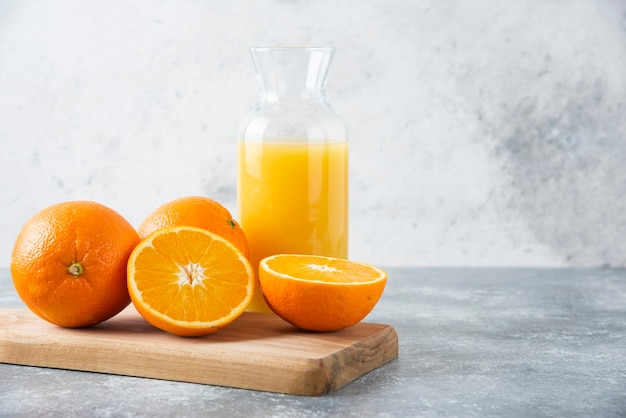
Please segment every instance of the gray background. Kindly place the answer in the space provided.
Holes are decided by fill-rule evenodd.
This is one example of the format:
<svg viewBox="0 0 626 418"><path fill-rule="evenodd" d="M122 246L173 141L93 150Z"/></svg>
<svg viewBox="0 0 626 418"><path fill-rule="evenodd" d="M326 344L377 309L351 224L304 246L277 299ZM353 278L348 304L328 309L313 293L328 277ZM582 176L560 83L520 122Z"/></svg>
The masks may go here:
<svg viewBox="0 0 626 418"><path fill-rule="evenodd" d="M222 202L236 215L235 133L240 119L257 98L256 80L247 50L251 46L331 45L337 48L328 83L328 97L348 123L351 145L351 223L350 258L381 265L558 266L626 266L626 182L626 105L626 2L605 0L437 1L433 0L297 1L4 1L0 1L0 152L0 267L8 266L13 242L23 223L37 211L55 202L78 199L96 200L117 210L136 226L159 204L182 195L203 194Z"/></svg>

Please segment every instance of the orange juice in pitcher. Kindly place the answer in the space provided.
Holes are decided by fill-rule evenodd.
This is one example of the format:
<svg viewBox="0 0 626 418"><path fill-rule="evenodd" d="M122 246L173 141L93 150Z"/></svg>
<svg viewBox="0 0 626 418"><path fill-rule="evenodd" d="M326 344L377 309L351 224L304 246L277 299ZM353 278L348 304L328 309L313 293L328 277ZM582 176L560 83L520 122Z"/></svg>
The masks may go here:
<svg viewBox="0 0 626 418"><path fill-rule="evenodd" d="M260 101L246 116L239 131L237 196L240 222L249 242L251 262L256 272L261 258L276 254L311 254L347 258L348 248L348 152L347 131L343 119L330 107L325 97L326 78L334 48L251 48L260 88ZM257 283L250 311L269 312Z"/></svg>

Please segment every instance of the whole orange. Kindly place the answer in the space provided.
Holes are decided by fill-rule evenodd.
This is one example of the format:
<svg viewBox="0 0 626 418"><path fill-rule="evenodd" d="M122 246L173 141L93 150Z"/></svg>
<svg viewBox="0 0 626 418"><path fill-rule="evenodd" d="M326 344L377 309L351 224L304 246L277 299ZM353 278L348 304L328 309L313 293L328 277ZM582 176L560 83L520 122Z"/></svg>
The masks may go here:
<svg viewBox="0 0 626 418"><path fill-rule="evenodd" d="M249 259L249 249L247 240L243 231L238 223L226 208L218 202L209 198L201 196L186 196L165 203L147 216L138 229L139 236L143 239L155 231L166 227L179 226L187 226L205 229L218 235L227 240Z"/></svg>
<svg viewBox="0 0 626 418"><path fill-rule="evenodd" d="M26 222L16 239L11 258L11 273L16 291L27 307L44 320L63 327L83 327L97 324L110 318L125 308L130 302L126 281L126 268L129 255L139 241L139 237L132 225L117 212L99 203L87 201L73 201L55 204L39 212Z"/></svg>

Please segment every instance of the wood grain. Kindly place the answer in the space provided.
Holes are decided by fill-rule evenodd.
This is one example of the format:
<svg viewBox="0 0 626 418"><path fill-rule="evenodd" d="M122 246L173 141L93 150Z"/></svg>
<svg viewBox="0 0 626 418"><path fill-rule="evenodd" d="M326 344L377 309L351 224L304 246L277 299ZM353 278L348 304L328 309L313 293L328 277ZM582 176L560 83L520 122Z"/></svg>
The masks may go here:
<svg viewBox="0 0 626 418"><path fill-rule="evenodd" d="M66 329L49 324L28 311L21 309L0 309L0 362L15 364L96 372L207 384L283 393L315 396L331 393L362 375L398 357L398 335L390 325L362 323L334 333L315 333L298 330L274 315L246 312L231 325L215 334L199 338L185 338L172 335L152 327L131 306L115 317L97 326L83 329Z"/></svg>

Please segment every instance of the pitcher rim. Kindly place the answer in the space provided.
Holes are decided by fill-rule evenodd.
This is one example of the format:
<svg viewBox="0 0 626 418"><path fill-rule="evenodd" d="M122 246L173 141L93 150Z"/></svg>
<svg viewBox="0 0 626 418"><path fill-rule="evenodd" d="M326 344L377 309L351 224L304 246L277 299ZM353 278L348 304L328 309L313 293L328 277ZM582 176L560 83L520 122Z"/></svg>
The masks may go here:
<svg viewBox="0 0 626 418"><path fill-rule="evenodd" d="M275 51L328 51L333 52L337 49L332 46L290 46L270 47L256 46L254 47L250 47L250 51L260 52Z"/></svg>

